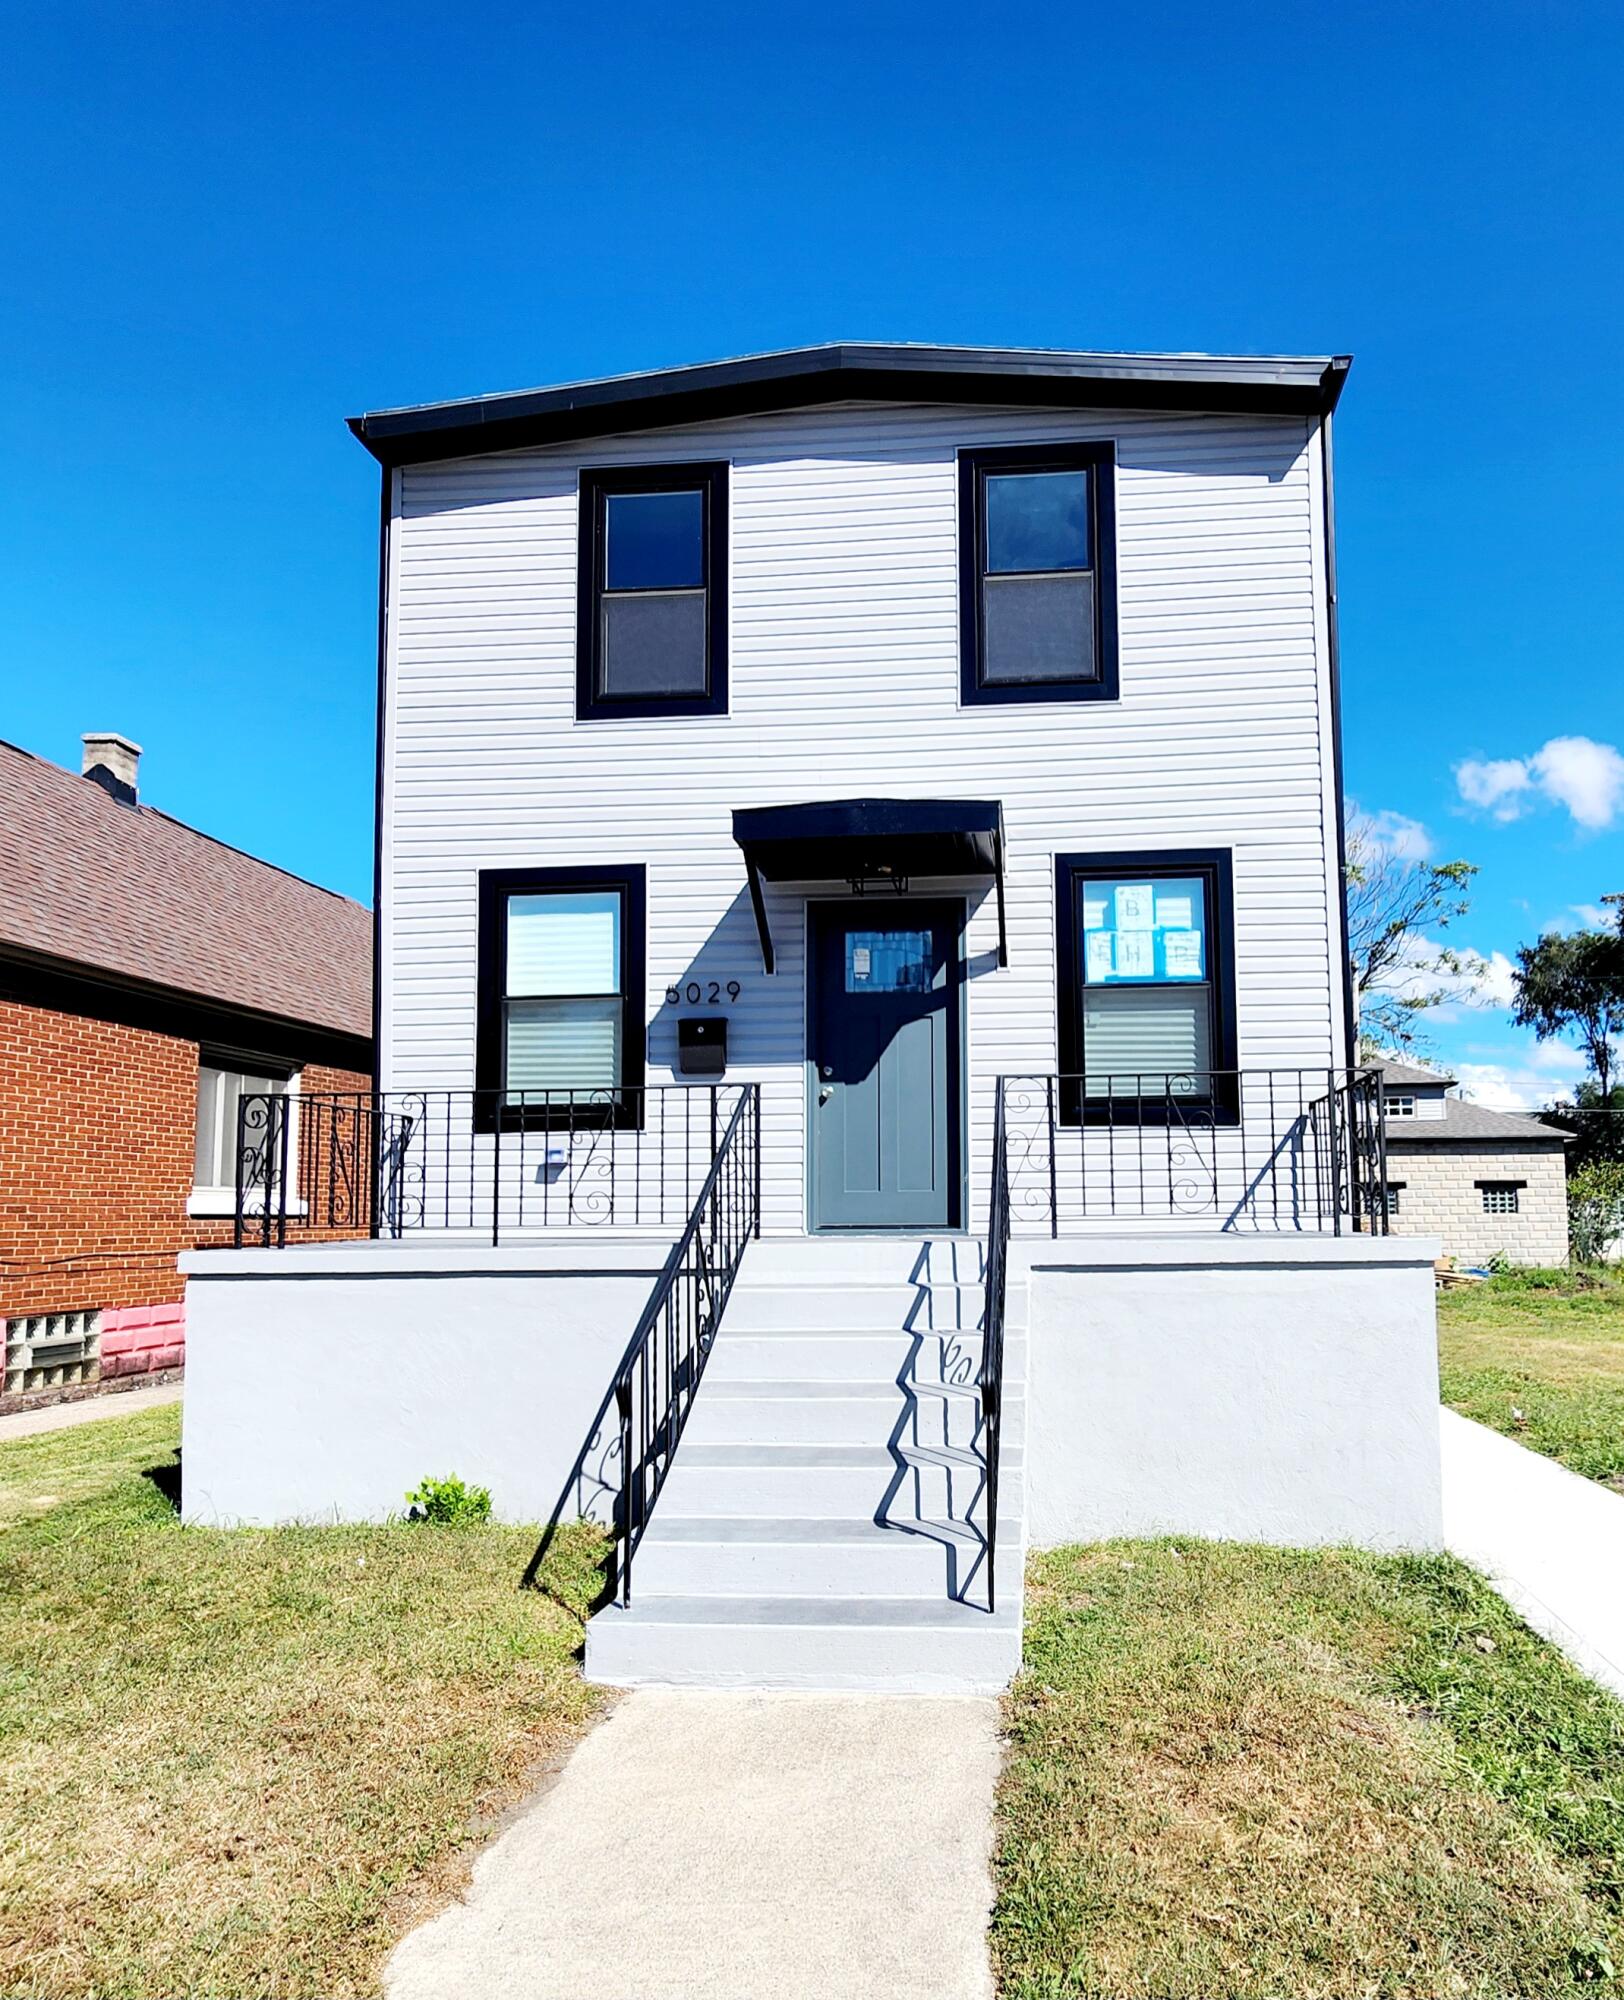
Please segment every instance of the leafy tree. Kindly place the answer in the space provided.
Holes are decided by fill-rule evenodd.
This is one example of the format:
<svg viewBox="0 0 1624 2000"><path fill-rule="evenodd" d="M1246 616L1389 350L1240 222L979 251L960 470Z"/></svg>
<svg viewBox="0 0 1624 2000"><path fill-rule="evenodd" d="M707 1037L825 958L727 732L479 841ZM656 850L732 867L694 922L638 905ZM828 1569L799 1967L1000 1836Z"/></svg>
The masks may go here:
<svg viewBox="0 0 1624 2000"><path fill-rule="evenodd" d="M1350 965L1361 1046L1368 1053L1380 1047L1409 1048L1424 1040L1419 1017L1482 977L1487 966L1476 954L1460 953L1427 937L1466 914L1475 865L1461 860L1433 864L1389 840L1369 816L1355 812L1345 828Z"/></svg>
<svg viewBox="0 0 1624 2000"><path fill-rule="evenodd" d="M1570 1179L1568 1189L1570 1243L1574 1260L1583 1264L1604 1261L1624 1234L1624 1161L1598 1161L1579 1170Z"/></svg>
<svg viewBox="0 0 1624 2000"><path fill-rule="evenodd" d="M1542 1041L1571 1034L1585 1052L1596 1086L1598 1107L1611 1107L1618 1066L1617 1042L1624 1036L1624 895L1608 895L1601 901L1617 910L1614 929L1543 934L1534 945L1519 947L1513 1017L1518 1025L1531 1028Z"/></svg>
<svg viewBox="0 0 1624 2000"><path fill-rule="evenodd" d="M1541 1120L1573 1135L1573 1143L1564 1151L1570 1177L1594 1163L1624 1161L1624 1084L1614 1084L1605 1100L1596 1082L1586 1079L1575 1088L1572 1102L1552 1104L1540 1113Z"/></svg>

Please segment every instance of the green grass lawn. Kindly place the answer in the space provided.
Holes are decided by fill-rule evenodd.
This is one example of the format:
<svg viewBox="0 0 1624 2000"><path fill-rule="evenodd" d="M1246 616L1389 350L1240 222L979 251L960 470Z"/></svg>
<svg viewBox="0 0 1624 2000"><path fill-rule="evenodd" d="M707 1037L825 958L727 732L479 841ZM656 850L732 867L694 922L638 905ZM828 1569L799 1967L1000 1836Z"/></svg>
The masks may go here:
<svg viewBox="0 0 1624 2000"><path fill-rule="evenodd" d="M392 1527L235 1531L183 1528L147 1468L174 1468L180 1411L170 1407L0 1445L0 1991L32 1996L338 1996L372 1991L389 1945L458 1886L468 1846L539 1765L573 1743L599 1705L577 1672L582 1617L598 1586L603 1546L591 1530L566 1530L548 1558L545 1595L516 1587L536 1540L533 1529Z"/></svg>
<svg viewBox="0 0 1624 2000"><path fill-rule="evenodd" d="M1442 1397L1449 1406L1556 1459L1577 1473L1624 1490L1624 1275L1614 1272L1514 1272L1477 1286L1444 1291L1439 1298L1440 1373Z"/></svg>
<svg viewBox="0 0 1624 2000"><path fill-rule="evenodd" d="M993 1941L1003 2000L1060 1996L1537 1995L1608 1989L1624 1967L1624 1708L1579 1676L1456 1561L1160 1542L1111 1544L1039 1554L1031 1562L1025 1668L1007 1704L1012 1746L1001 1786Z"/></svg>

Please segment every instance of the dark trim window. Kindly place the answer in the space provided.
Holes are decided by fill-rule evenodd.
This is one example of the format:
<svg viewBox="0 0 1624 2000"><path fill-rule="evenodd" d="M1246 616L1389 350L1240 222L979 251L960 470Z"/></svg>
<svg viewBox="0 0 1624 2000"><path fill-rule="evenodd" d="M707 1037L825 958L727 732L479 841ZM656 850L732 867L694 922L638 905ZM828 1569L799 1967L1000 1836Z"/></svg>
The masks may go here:
<svg viewBox="0 0 1624 2000"><path fill-rule="evenodd" d="M959 536L961 695L962 703L1061 701L1118 698L1114 483L1114 446L1107 441L961 451L959 455Z"/></svg>
<svg viewBox="0 0 1624 2000"><path fill-rule="evenodd" d="M640 864L620 867L546 868L484 871L479 876L479 957L476 1036L477 1125L482 1130L522 1126L547 1129L599 1121L625 1127L642 1124L644 1051L646 873Z"/></svg>
<svg viewBox="0 0 1624 2000"><path fill-rule="evenodd" d="M1520 1181L1480 1181L1476 1183L1480 1191L1483 1212L1490 1214L1518 1214L1520 1209L1520 1192L1527 1183Z"/></svg>
<svg viewBox="0 0 1624 2000"><path fill-rule="evenodd" d="M1162 1122L1197 1111L1227 1120L1238 1115L1232 868L1228 849L1060 855L1056 859L1059 1035L1062 1109L1067 1121Z"/></svg>
<svg viewBox="0 0 1624 2000"><path fill-rule="evenodd" d="M583 470L580 481L577 634L577 714L579 719L725 714L727 709L727 598L728 468L723 462Z"/></svg>

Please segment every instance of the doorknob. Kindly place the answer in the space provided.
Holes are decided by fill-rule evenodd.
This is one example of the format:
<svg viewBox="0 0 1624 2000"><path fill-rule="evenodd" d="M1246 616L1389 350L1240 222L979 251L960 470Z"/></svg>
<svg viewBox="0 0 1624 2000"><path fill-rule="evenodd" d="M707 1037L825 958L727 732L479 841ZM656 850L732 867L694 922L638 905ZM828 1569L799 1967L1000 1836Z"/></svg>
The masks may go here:
<svg viewBox="0 0 1624 2000"><path fill-rule="evenodd" d="M826 1104L832 1096L832 1090L829 1086L823 1085L818 1092L818 1102L820 1106Z"/></svg>

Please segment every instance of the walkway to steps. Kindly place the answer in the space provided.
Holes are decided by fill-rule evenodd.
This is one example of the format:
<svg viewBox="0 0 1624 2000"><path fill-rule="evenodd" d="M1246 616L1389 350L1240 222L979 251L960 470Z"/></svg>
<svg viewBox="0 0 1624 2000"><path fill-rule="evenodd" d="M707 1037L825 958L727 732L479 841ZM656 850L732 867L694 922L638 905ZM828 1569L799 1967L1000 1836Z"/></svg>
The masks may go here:
<svg viewBox="0 0 1624 2000"><path fill-rule="evenodd" d="M583 2000L991 2000L993 1985L986 1948L992 1805L999 1762L998 1709L990 1700L848 1695L740 1694L649 1690L631 1696L577 1747L562 1772L481 1856L469 1896L405 1938L385 1968L386 2000Z"/></svg>
<svg viewBox="0 0 1624 2000"><path fill-rule="evenodd" d="M984 1441L976 1380L981 1358L980 1245L964 1238L764 1241L750 1247L671 1472L633 1565L633 1606L602 1610L587 1627L587 1677L611 1684L990 1693L1006 1685L1019 1663L1024 1514L1024 1292L1009 1295L996 1604L988 1610Z"/></svg>

